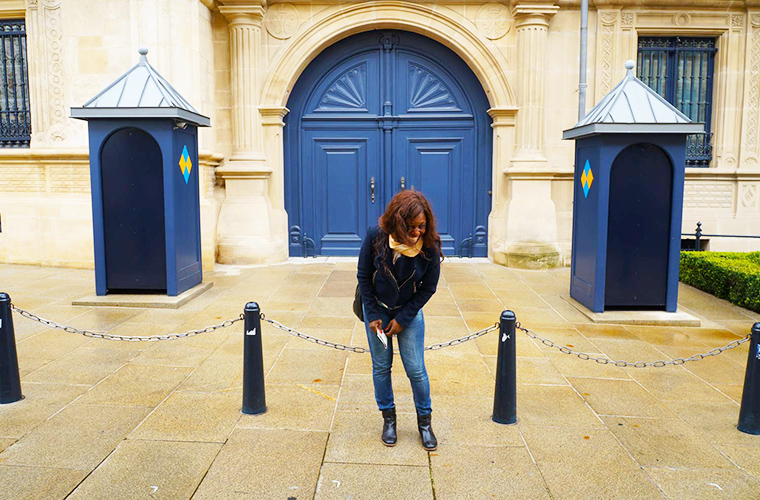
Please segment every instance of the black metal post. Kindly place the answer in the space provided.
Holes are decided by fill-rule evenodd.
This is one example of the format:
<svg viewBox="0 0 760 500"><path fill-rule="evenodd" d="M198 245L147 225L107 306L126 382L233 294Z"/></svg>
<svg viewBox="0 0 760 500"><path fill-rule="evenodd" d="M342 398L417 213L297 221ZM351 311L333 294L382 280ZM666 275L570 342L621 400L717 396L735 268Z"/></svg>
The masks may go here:
<svg viewBox="0 0 760 500"><path fill-rule="evenodd" d="M245 307L244 313L245 318L244 349L243 397L242 412L246 414L260 414L266 412L262 342L261 337L261 322L259 305L254 302L248 302Z"/></svg>
<svg viewBox="0 0 760 500"><path fill-rule="evenodd" d="M742 397L739 417L738 428L741 432L756 435L760 434L760 322L756 322L751 329L751 336Z"/></svg>
<svg viewBox="0 0 760 500"><path fill-rule="evenodd" d="M505 310L502 314L500 320L499 340L493 413L492 420L502 424L513 424L517 422L516 411L516 342L515 337L516 317L513 311Z"/></svg>
<svg viewBox="0 0 760 500"><path fill-rule="evenodd" d="M11 300L8 294L0 292L0 404L12 403L23 399L21 388L13 323L12 312L10 308Z"/></svg>
<svg viewBox="0 0 760 500"><path fill-rule="evenodd" d="M701 222L697 222L697 227L695 233L695 251L699 251L701 250L700 245L700 241L702 233L701 226Z"/></svg>

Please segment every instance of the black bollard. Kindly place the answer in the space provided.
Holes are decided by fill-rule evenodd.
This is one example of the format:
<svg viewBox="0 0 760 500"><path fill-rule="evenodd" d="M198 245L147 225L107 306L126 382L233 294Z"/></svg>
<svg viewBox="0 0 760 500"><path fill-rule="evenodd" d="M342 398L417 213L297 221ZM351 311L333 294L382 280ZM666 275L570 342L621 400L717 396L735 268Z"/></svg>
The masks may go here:
<svg viewBox="0 0 760 500"><path fill-rule="evenodd" d="M265 390L264 377L261 323L259 305L254 302L248 302L245 307L244 356L243 395L242 412L246 414L260 414L266 412Z"/></svg>
<svg viewBox="0 0 760 500"><path fill-rule="evenodd" d="M513 311L505 310L502 314L500 320L499 340L493 413L492 420L502 424L513 424L517 422L516 411L516 341L515 337L516 317Z"/></svg>
<svg viewBox="0 0 760 500"><path fill-rule="evenodd" d="M752 326L749 350L739 417L738 428L741 432L756 435L760 434L760 321Z"/></svg>
<svg viewBox="0 0 760 500"><path fill-rule="evenodd" d="M0 404L12 403L21 400L22 396L14 332L12 313L10 308L11 300L8 294L0 292Z"/></svg>

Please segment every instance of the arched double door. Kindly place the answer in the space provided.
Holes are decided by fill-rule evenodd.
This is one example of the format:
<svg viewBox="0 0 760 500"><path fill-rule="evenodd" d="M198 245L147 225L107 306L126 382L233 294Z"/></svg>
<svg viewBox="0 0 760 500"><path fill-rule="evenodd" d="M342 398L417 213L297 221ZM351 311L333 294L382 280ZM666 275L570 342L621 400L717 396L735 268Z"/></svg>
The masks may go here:
<svg viewBox="0 0 760 500"><path fill-rule="evenodd" d="M372 31L349 37L328 48L310 63L297 82L289 99L285 130L285 202L291 228L290 255L302 255L304 234L314 242L316 254L325 255L357 255L367 227L375 223L394 194L402 189L415 189L424 193L432 203L446 255L487 256L487 219L490 208L492 144L488 101L477 78L462 60L446 47L423 36L401 31Z"/></svg>

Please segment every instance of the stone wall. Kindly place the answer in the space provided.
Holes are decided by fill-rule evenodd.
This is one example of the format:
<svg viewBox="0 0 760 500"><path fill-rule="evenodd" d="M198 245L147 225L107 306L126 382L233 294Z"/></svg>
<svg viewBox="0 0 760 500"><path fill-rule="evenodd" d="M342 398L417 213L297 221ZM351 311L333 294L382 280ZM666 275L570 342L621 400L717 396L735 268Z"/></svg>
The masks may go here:
<svg viewBox="0 0 760 500"><path fill-rule="evenodd" d="M492 212L489 221L489 255L497 262L508 264L512 253L534 252L566 264L569 260L572 223L573 141L561 141L562 131L577 122L579 1L473 2L442 0L435 2L374 1L148 0L0 0L0 17L26 19L34 133L30 149L0 150L0 261L92 268L92 241L86 123L69 119L69 108L83 104L138 61L137 47L149 46L149 61L200 112L211 117L212 128L200 131L202 232L204 268L209 269L215 261L238 263L277 262L287 257L287 215L284 210L283 119L290 90L309 61L333 42L363 30L388 28L415 31L447 45L470 66L483 85L492 107L494 143ZM661 0L650 8L635 0L593 5L589 17L587 106L588 110L624 76L624 60L635 59L638 35L713 35L718 41L713 102L714 158L710 168L687 170L683 232L691 231L699 219L709 233L760 234L760 9L743 2L692 0L685 2ZM711 249L760 249L760 241L712 239Z"/></svg>

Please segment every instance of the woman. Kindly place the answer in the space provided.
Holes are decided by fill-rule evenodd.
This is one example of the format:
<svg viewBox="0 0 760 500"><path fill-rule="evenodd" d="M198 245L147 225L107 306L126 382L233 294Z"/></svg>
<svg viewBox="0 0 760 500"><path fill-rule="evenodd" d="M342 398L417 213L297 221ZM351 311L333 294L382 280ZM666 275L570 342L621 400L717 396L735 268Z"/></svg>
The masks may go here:
<svg viewBox="0 0 760 500"><path fill-rule="evenodd" d="M404 367L411 384L417 415L418 426L424 449L431 451L437 449L437 441L431 426L431 405L429 381L424 362L424 321L422 308L436 291L440 273L440 263L443 259L440 237L435 229L435 221L429 202L420 192L402 191L393 197L379 221L379 225L369 229L361 247L357 275L362 301L365 323L372 360L375 398L384 420L381 439L386 446L394 446L397 442L395 405L391 381L391 370L393 358L393 338L396 338ZM377 334L387 336L387 348Z"/></svg>

